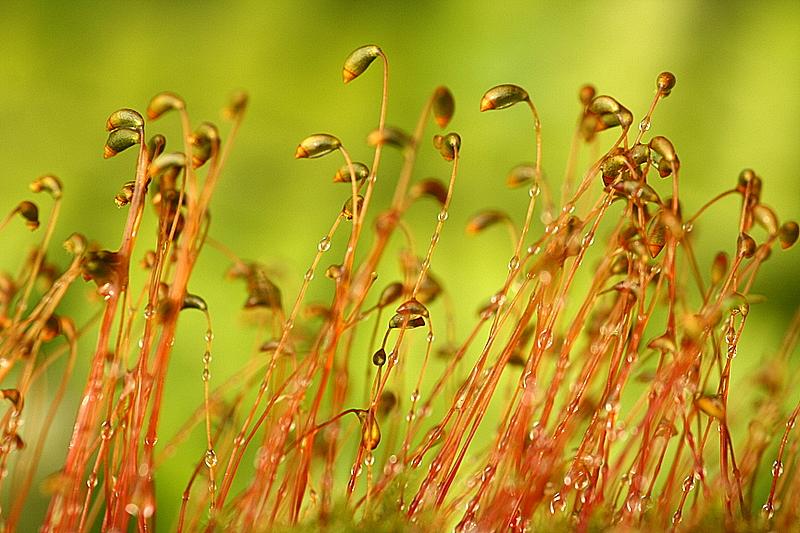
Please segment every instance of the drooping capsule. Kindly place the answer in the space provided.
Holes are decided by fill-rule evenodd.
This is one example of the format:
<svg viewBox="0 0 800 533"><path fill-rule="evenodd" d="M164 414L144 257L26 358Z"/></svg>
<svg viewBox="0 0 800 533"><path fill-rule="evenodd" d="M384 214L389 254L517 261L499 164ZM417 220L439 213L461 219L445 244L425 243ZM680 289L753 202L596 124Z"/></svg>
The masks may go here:
<svg viewBox="0 0 800 533"><path fill-rule="evenodd" d="M657 88L660 94L665 97L670 95L673 88L675 87L676 81L675 75L670 72L666 71L659 74L657 78Z"/></svg>
<svg viewBox="0 0 800 533"><path fill-rule="evenodd" d="M352 52L345 60L342 73L344 84L348 83L362 74L370 65L373 61L383 53L381 49L375 45L366 45L358 48Z"/></svg>
<svg viewBox="0 0 800 533"><path fill-rule="evenodd" d="M466 227L466 233L474 235L497 223L510 220L509 216L504 212L497 210L484 210L472 216L469 220Z"/></svg>
<svg viewBox="0 0 800 533"><path fill-rule="evenodd" d="M353 199L351 195L345 202L342 208L341 213L347 220L352 220L355 214L353 203ZM357 195L357 209L359 214L361 213L363 207L364 199L361 195Z"/></svg>
<svg viewBox="0 0 800 533"><path fill-rule="evenodd" d="M411 198L415 200L424 196L427 196L433 198L441 205L445 205L448 190L446 185L436 178L426 178L414 184L411 188L409 194Z"/></svg>
<svg viewBox="0 0 800 533"><path fill-rule="evenodd" d="M148 167L148 174L153 177L159 177L170 169L179 170L186 166L186 155L182 152L172 152L168 153L163 153L153 160Z"/></svg>
<svg viewBox="0 0 800 533"><path fill-rule="evenodd" d="M396 313L403 315L417 315L425 317L428 317L429 315L428 309L421 303L417 299L413 298L406 301L402 304L396 309Z"/></svg>
<svg viewBox="0 0 800 533"><path fill-rule="evenodd" d="M175 93L169 92L162 92L155 95L151 100L147 109L147 116L152 120L157 119L165 113L172 110L180 110L185 108L185 103L183 99Z"/></svg>
<svg viewBox="0 0 800 533"><path fill-rule="evenodd" d="M349 183L352 181L352 177L349 165L343 164L337 171L333 178L333 183ZM364 163L358 162L352 162L353 169L353 173L357 182L365 180L369 175L369 168Z"/></svg>
<svg viewBox="0 0 800 533"><path fill-rule="evenodd" d="M141 142L141 134L139 131L126 128L119 128L110 132L104 147L104 158L108 159L129 148Z"/></svg>
<svg viewBox="0 0 800 533"><path fill-rule="evenodd" d="M187 293L184 297L181 307L181 310L186 309L194 309L199 310L204 312L208 310L207 302L200 296L195 294Z"/></svg>
<svg viewBox="0 0 800 533"><path fill-rule="evenodd" d="M62 185L59 178L51 174L48 174L37 177L29 186L30 190L36 193L46 191L51 195L53 199L60 199L62 196Z"/></svg>
<svg viewBox="0 0 800 533"><path fill-rule="evenodd" d="M797 242L800 232L800 228L797 222L791 221L787 221L779 228L778 235L779 241L782 249L787 249L793 246Z"/></svg>
<svg viewBox="0 0 800 533"><path fill-rule="evenodd" d="M204 164L215 154L219 152L220 140L219 131L215 125L209 122L203 122L197 128L191 136L192 152L192 168L199 168Z"/></svg>
<svg viewBox="0 0 800 533"><path fill-rule="evenodd" d="M125 128L137 130L144 127L144 119L137 111L127 108L122 108L113 112L108 118L106 122L106 130L109 132L118 128Z"/></svg>
<svg viewBox="0 0 800 533"><path fill-rule="evenodd" d="M443 158L448 161L453 161L460 150L461 144L461 139L459 135L451 132L444 136L436 135L433 140L435 146L440 152Z"/></svg>
<svg viewBox="0 0 800 533"><path fill-rule="evenodd" d="M522 87L512 84L503 84L490 88L483 96L480 103L480 111L497 110L509 107L521 102L525 102L530 100L529 94Z"/></svg>
<svg viewBox="0 0 800 533"><path fill-rule="evenodd" d="M454 115L455 107L455 101L453 96L449 89L444 86L440 86L435 91L433 97L433 110L434 118L438 126L443 129L448 125Z"/></svg>
<svg viewBox="0 0 800 533"><path fill-rule="evenodd" d="M533 181L536 177L536 169L533 163L521 163L512 168L507 175L506 180L506 186L510 188L517 188Z"/></svg>
<svg viewBox="0 0 800 533"><path fill-rule="evenodd" d="M22 201L17 206L14 211L20 215L25 221L25 225L32 231L38 228L40 224L39 217L39 211L37 205L30 201Z"/></svg>
<svg viewBox="0 0 800 533"><path fill-rule="evenodd" d="M321 157L337 150L341 147L341 141L333 135L320 133L312 135L302 140L296 149L295 158L316 158Z"/></svg>
<svg viewBox="0 0 800 533"><path fill-rule="evenodd" d="M241 117L244 113L247 107L249 99L248 93L239 89L233 93L230 98L228 103L222 112L227 120L234 120Z"/></svg>
<svg viewBox="0 0 800 533"><path fill-rule="evenodd" d="M380 145L386 145L394 147L401 150L411 147L413 143L413 138L407 133L398 127L390 126L386 126L382 129L376 129L369 133L367 137L367 144L372 147Z"/></svg>
<svg viewBox="0 0 800 533"><path fill-rule="evenodd" d="M384 288L380 295L377 305L380 308L386 307L401 297L404 290L403 284L399 282L393 282Z"/></svg>
<svg viewBox="0 0 800 533"><path fill-rule="evenodd" d="M381 438L381 434L379 426L374 416L371 416L369 410L356 410L355 413L359 420L362 426L362 445L369 450L374 450L380 442Z"/></svg>
<svg viewBox="0 0 800 533"><path fill-rule="evenodd" d="M694 400L694 403L697 409L701 411L710 417L721 420L725 420L725 406L721 398L716 395L701 395Z"/></svg>
<svg viewBox="0 0 800 533"><path fill-rule="evenodd" d="M746 233L742 232L739 236L737 240L737 254L744 258L751 258L755 253L756 249L756 245L755 241L751 236Z"/></svg>

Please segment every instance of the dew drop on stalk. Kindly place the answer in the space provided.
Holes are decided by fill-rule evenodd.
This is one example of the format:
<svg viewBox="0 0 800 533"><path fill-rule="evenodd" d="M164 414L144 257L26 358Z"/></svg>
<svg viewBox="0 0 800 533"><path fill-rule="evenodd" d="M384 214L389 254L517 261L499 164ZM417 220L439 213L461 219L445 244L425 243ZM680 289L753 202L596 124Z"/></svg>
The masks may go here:
<svg viewBox="0 0 800 533"><path fill-rule="evenodd" d="M540 188L538 184L535 183L530 187L529 192L529 196L532 198L538 196L540 193Z"/></svg>
<svg viewBox="0 0 800 533"><path fill-rule="evenodd" d="M87 488L92 489L96 487L98 483L97 474L93 472L92 471L86 481L86 484Z"/></svg>
<svg viewBox="0 0 800 533"><path fill-rule="evenodd" d="M304 279L305 281L309 281L313 280L314 276L314 270L311 268L309 268L304 275Z"/></svg>
<svg viewBox="0 0 800 533"><path fill-rule="evenodd" d="M209 468L214 468L217 464L217 455L213 449L208 449L205 454L204 459L205 465Z"/></svg>
<svg viewBox="0 0 800 533"><path fill-rule="evenodd" d="M682 512L679 510L674 513L670 522L674 525L678 525L682 520Z"/></svg>
<svg viewBox="0 0 800 533"><path fill-rule="evenodd" d="M771 472L774 477L780 477L783 473L784 469L782 461L776 460L773 463Z"/></svg>
<svg viewBox="0 0 800 533"><path fill-rule="evenodd" d="M685 233L691 233L693 230L693 224L691 223L685 223L682 228Z"/></svg>
<svg viewBox="0 0 800 533"><path fill-rule="evenodd" d="M773 506L770 502L766 503L762 506L762 514L767 520L771 520L773 518L774 514L774 506Z"/></svg>
<svg viewBox="0 0 800 533"><path fill-rule="evenodd" d="M205 334L204 336L204 340L207 342L211 342L214 338L214 334L212 330L208 329Z"/></svg>
<svg viewBox="0 0 800 533"><path fill-rule="evenodd" d="M369 452L364 459L364 465L368 467L372 466L374 463L374 455L370 453Z"/></svg>
<svg viewBox="0 0 800 533"><path fill-rule="evenodd" d="M520 262L519 257L515 255L509 261L508 265L508 269L511 271L517 270L519 267Z"/></svg>
<svg viewBox="0 0 800 533"><path fill-rule="evenodd" d="M443 222L447 220L449 216L449 212L445 209L443 209L438 213L437 217L438 221Z"/></svg>
<svg viewBox="0 0 800 533"><path fill-rule="evenodd" d="M331 245L331 243L330 239L326 234L319 242L317 246L318 251L321 252L325 252L329 250Z"/></svg>
<svg viewBox="0 0 800 533"><path fill-rule="evenodd" d="M694 475L688 475L684 480L682 485L683 491L687 493L693 490L695 486L695 480Z"/></svg>
<svg viewBox="0 0 800 533"><path fill-rule="evenodd" d="M284 324L284 329L288 331L292 329L294 326L294 321L290 318L291 319L287 319Z"/></svg>
<svg viewBox="0 0 800 533"><path fill-rule="evenodd" d="M144 310L144 316L146 319L150 319L154 316L155 312L153 305L148 303L145 307Z"/></svg>
<svg viewBox="0 0 800 533"><path fill-rule="evenodd" d="M206 351L205 353L204 351L203 357L202 359L204 364L208 364L210 363L212 359L212 355L210 351Z"/></svg>
<svg viewBox="0 0 800 533"><path fill-rule="evenodd" d="M113 435L113 426L109 420L104 420L101 426L101 439L106 441L110 439Z"/></svg>
<svg viewBox="0 0 800 533"><path fill-rule="evenodd" d="M646 132L650 130L651 126L651 121L647 118L646 118L641 121L640 122L638 127L641 132Z"/></svg>
<svg viewBox="0 0 800 533"><path fill-rule="evenodd" d="M202 373L202 379L204 382L208 382L210 379L210 372L208 369L204 369Z"/></svg>
<svg viewBox="0 0 800 533"><path fill-rule="evenodd" d="M420 393L419 390L415 390L411 393L410 398L412 402L416 402L418 401L420 397Z"/></svg>
<svg viewBox="0 0 800 533"><path fill-rule="evenodd" d="M426 339L429 344L434 342L435 338L434 334L431 332L429 332L426 338Z"/></svg>

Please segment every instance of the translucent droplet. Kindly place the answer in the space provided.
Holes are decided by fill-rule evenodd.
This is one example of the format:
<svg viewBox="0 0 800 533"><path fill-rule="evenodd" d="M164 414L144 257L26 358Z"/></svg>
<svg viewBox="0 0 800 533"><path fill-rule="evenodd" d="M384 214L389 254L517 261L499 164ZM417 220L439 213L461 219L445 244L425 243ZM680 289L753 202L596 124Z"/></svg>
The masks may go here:
<svg viewBox="0 0 800 533"><path fill-rule="evenodd" d="M311 268L309 268L304 275L304 279L305 281L309 281L313 280L314 276L314 270Z"/></svg>
<svg viewBox="0 0 800 533"><path fill-rule="evenodd" d="M677 525L681 522L682 518L682 512L679 510L673 514L671 521L673 525Z"/></svg>
<svg viewBox="0 0 800 533"><path fill-rule="evenodd" d="M639 124L639 129L641 132L645 132L649 131L651 127L651 123L649 119L648 118L644 118Z"/></svg>
<svg viewBox="0 0 800 533"><path fill-rule="evenodd" d="M206 351L204 354L202 359L204 364L206 364L206 365L210 363L212 359L212 355L210 351Z"/></svg>
<svg viewBox="0 0 800 533"><path fill-rule="evenodd" d="M215 451L212 449L208 449L205 454L204 459L205 465L209 468L214 468L217 464L217 457Z"/></svg>
<svg viewBox="0 0 800 533"><path fill-rule="evenodd" d="M92 489L96 487L98 483L97 474L93 472L92 471L86 481L86 484L89 489Z"/></svg>
<svg viewBox="0 0 800 533"><path fill-rule="evenodd" d="M685 492L689 492L694 489L695 485L695 479L693 475L689 475L684 479L683 484L683 491Z"/></svg>
<svg viewBox="0 0 800 533"><path fill-rule="evenodd" d="M515 255L509 261L508 265L508 269L511 271L517 270L519 267L520 262L519 257Z"/></svg>
<svg viewBox="0 0 800 533"><path fill-rule="evenodd" d="M443 222L448 219L449 215L447 210L443 209L438 213L437 217L438 221Z"/></svg>
<svg viewBox="0 0 800 533"><path fill-rule="evenodd" d="M769 501L762 506L762 514L767 520L771 520L773 518L774 514L774 507Z"/></svg>
<svg viewBox="0 0 800 533"><path fill-rule="evenodd" d="M775 477L780 477L783 473L784 469L782 461L776 460L773 463L771 471L774 478Z"/></svg>
<svg viewBox="0 0 800 533"><path fill-rule="evenodd" d="M145 306L144 311L144 318L149 319L153 317L155 313L154 307L149 303Z"/></svg>
<svg viewBox="0 0 800 533"><path fill-rule="evenodd" d="M534 182L530 188L528 192L529 192L529 196L532 198L538 196L540 193L540 188L538 184Z"/></svg>
<svg viewBox="0 0 800 533"><path fill-rule="evenodd" d="M101 439L105 440L109 440L113 435L113 426L109 420L105 420L101 426Z"/></svg>
<svg viewBox="0 0 800 533"><path fill-rule="evenodd" d="M325 252L329 250L331 245L330 239L327 235L321 239L318 244L317 248L319 252Z"/></svg>
<svg viewBox="0 0 800 533"><path fill-rule="evenodd" d="M210 379L210 372L207 368L203 370L202 375L202 379L204 382L208 382Z"/></svg>
<svg viewBox="0 0 800 533"><path fill-rule="evenodd" d="M288 331L289 330L291 330L294 326L294 321L291 319L287 319L284 324L284 329Z"/></svg>
<svg viewBox="0 0 800 533"><path fill-rule="evenodd" d="M374 463L374 455L372 454L368 454L364 459L364 465L368 467L372 466Z"/></svg>
<svg viewBox="0 0 800 533"><path fill-rule="evenodd" d="M414 390L411 395L410 398L412 402L414 402L418 401L420 397L420 393L419 390Z"/></svg>
<svg viewBox="0 0 800 533"><path fill-rule="evenodd" d="M210 329L209 329L205 332L204 339L206 342L210 342L213 341L214 337L214 334L212 330Z"/></svg>
<svg viewBox="0 0 800 533"><path fill-rule="evenodd" d="M693 224L691 223L685 223L683 226L683 230L685 233L689 233L693 231Z"/></svg>

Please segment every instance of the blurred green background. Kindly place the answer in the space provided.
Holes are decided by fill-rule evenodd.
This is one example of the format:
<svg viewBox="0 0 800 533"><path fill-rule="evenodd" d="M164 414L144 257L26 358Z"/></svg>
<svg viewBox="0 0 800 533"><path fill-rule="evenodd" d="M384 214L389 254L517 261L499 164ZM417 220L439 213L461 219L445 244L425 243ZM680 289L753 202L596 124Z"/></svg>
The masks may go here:
<svg viewBox="0 0 800 533"><path fill-rule="evenodd" d="M168 89L184 96L194 121L220 119L219 110L234 89L246 89L252 96L245 123L213 202L211 235L240 255L270 265L289 305L320 240L350 191L329 183L339 160L295 161L292 154L300 138L322 131L338 135L358 160L372 160L364 138L377 124L380 78L376 68L346 87L341 82L341 63L352 49L367 42L381 45L391 64L388 122L411 131L424 101L438 84L448 85L458 104L451 127L463 137L462 163L452 210L432 266L454 296L460 336L471 326L476 309L502 282L511 248L500 230L468 240L462 229L470 214L484 207L502 207L520 222L528 199L523 190L507 191L503 181L510 167L534 157L530 116L521 109L480 115L477 104L486 88L507 81L528 89L542 116L545 172L558 187L579 107L576 93L583 83L595 83L599 93L612 94L641 118L653 96L655 76L664 69L677 74L677 88L657 109L651 133L669 136L681 157L684 212L694 212L707 198L733 185L741 168L752 167L764 178L763 200L783 219L800 217L800 183L796 132L800 111L800 2L315 2L236 2L169 4L158 2L98 3L69 2L1 3L0 57L0 208L5 212L29 195L27 182L46 171L59 175L65 184L65 207L55 242L78 230L109 248L116 248L126 214L112 202L122 183L133 177L133 154L102 160L105 117L120 106L143 110L154 93ZM754 292L767 295L769 302L754 309L735 370L734 380L776 346L800 298L800 255L794 250L768 260ZM244 288L222 280L228 260L207 248L190 287L208 300L216 326L214 380L241 368L255 340L240 311ZM169 414L162 430L167 437L201 400L202 319L185 318L170 376ZM704 266L718 249L734 250L738 201L731 199L701 219L695 236L699 259ZM197 432L182 459L167 464L158 486L163 525L171 523L192 462L204 447L202 433ZM79 392L74 388L55 426L42 470L51 473L62 459ZM0 267L14 271L21 263L19 251L35 242L18 224L3 233ZM434 226L436 209L429 205L412 208L409 221L421 246ZM378 206L388 203L401 157L389 151L379 178ZM416 177L446 176L450 168L430 148L421 154ZM85 317L87 285L72 290L72 312ZM148 128L177 140L176 120L169 116ZM82 344L82 360L73 382L83 381L93 344L90 335ZM329 294L328 281L319 275L311 290L311 301ZM32 501L30 518L42 508ZM56 249L53 261L67 261ZM339 239L331 253L342 253Z"/></svg>

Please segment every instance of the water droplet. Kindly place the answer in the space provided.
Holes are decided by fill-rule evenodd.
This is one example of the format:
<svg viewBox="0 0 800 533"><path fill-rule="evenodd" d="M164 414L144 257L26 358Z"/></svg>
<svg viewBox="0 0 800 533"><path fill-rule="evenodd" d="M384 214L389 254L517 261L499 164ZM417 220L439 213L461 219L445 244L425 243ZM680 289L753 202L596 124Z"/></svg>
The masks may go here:
<svg viewBox="0 0 800 533"><path fill-rule="evenodd" d="M418 389L416 390L414 390L411 395L410 398L412 402L416 402L418 401L420 397L420 393Z"/></svg>
<svg viewBox="0 0 800 533"><path fill-rule="evenodd" d="M685 233L689 233L693 231L693 224L691 223L685 223L683 226L683 230Z"/></svg>
<svg viewBox="0 0 800 533"><path fill-rule="evenodd" d="M688 493L689 492L694 489L695 485L695 479L694 475L689 475L684 479L682 487L683 487L683 491Z"/></svg>
<svg viewBox="0 0 800 533"><path fill-rule="evenodd" d="M519 257L515 255L510 259L508 264L508 268L510 271L514 271L518 269L519 267L520 262Z"/></svg>
<svg viewBox="0 0 800 533"><path fill-rule="evenodd" d="M203 356L202 360L204 364L208 365L211 361L212 359L212 355L210 351L206 351Z"/></svg>
<svg viewBox="0 0 800 533"><path fill-rule="evenodd" d="M212 330L210 329L209 329L205 332L204 339L206 342L210 342L213 341L214 337L214 334Z"/></svg>
<svg viewBox="0 0 800 533"><path fill-rule="evenodd" d="M210 372L207 368L203 370L202 375L202 379L204 382L208 382L210 379Z"/></svg>
<svg viewBox="0 0 800 533"><path fill-rule="evenodd" d="M528 192L530 197L532 198L538 196L540 193L540 188L538 184L534 183L530 188Z"/></svg>
<svg viewBox="0 0 800 533"><path fill-rule="evenodd" d="M98 483L97 475L95 472L91 472L89 476L86 481L86 484L89 489L92 489L96 487Z"/></svg>
<svg viewBox="0 0 800 533"><path fill-rule="evenodd" d="M205 454L204 460L205 464L208 468L214 468L217 464L217 457L215 451L212 449L208 449Z"/></svg>
<svg viewBox="0 0 800 533"><path fill-rule="evenodd" d="M772 519L774 515L774 507L771 502L766 502L762 507L762 513L764 517L768 520Z"/></svg>
<svg viewBox="0 0 800 533"><path fill-rule="evenodd" d="M101 439L105 440L109 440L113 435L113 426L109 420L105 420L101 426Z"/></svg>
<svg viewBox="0 0 800 533"><path fill-rule="evenodd" d="M682 518L682 512L679 510L673 514L672 519L671 521L673 525L677 525L681 522Z"/></svg>
<svg viewBox="0 0 800 533"><path fill-rule="evenodd" d="M771 471L773 476L776 477L780 477L783 473L784 469L782 461L776 460L773 463Z"/></svg>
<svg viewBox="0 0 800 533"><path fill-rule="evenodd" d="M449 215L447 210L443 209L438 213L437 217L438 221L443 222L448 219Z"/></svg>
<svg viewBox="0 0 800 533"><path fill-rule="evenodd" d="M288 331L292 329L294 326L294 321L290 318L291 319L287 319L284 324L284 329Z"/></svg>
<svg viewBox="0 0 800 533"><path fill-rule="evenodd" d="M304 275L304 279L305 281L309 281L313 280L314 276L314 270L311 268L309 268Z"/></svg>
<svg viewBox="0 0 800 533"><path fill-rule="evenodd" d="M645 132L649 131L651 127L651 123L649 119L648 118L644 118L639 124L639 129L641 132Z"/></svg>
<svg viewBox="0 0 800 533"><path fill-rule="evenodd" d="M144 316L146 319L150 319L154 316L155 312L153 305L152 305L148 303L145 307L144 310Z"/></svg>
<svg viewBox="0 0 800 533"><path fill-rule="evenodd" d="M582 241L582 245L583 247L587 247L593 244L595 237L594 232L589 232L583 237Z"/></svg>
<svg viewBox="0 0 800 533"><path fill-rule="evenodd" d="M374 463L374 455L370 453L369 455L368 453L364 459L364 465L368 467L371 467Z"/></svg>
<svg viewBox="0 0 800 533"><path fill-rule="evenodd" d="M139 349L142 349L144 346L144 339L140 337L137 342L137 345Z"/></svg>
<svg viewBox="0 0 800 533"><path fill-rule="evenodd" d="M329 250L331 245L330 239L327 235L321 239L318 244L317 248L319 252L325 252Z"/></svg>

